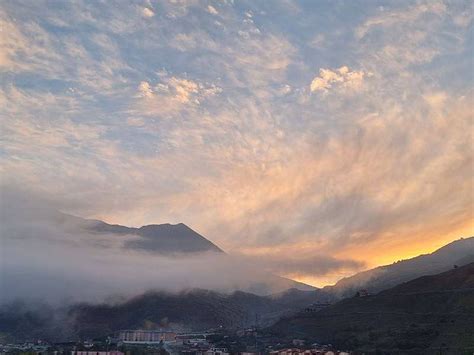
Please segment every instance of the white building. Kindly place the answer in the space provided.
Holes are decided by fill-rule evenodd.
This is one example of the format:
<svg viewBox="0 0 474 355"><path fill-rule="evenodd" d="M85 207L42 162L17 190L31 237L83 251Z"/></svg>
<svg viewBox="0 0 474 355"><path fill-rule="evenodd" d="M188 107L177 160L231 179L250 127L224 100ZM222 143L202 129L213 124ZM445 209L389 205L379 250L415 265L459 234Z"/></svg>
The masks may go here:
<svg viewBox="0 0 474 355"><path fill-rule="evenodd" d="M164 342L174 342L176 339L176 333L171 331L155 330L123 330L119 332L119 341L120 341L126 344L150 344Z"/></svg>

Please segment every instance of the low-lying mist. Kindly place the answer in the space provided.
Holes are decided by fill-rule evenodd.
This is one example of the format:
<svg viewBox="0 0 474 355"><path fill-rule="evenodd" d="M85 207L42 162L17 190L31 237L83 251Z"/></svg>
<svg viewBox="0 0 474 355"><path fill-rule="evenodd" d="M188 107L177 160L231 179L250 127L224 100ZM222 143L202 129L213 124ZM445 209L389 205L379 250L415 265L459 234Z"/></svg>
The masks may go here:
<svg viewBox="0 0 474 355"><path fill-rule="evenodd" d="M215 252L184 254L160 255L128 248L124 245L140 236L99 233L87 229L89 221L62 214L53 207L44 201L34 201L2 195L1 225L0 302L5 303L17 299L44 301L50 304L85 302L98 302L125 299L152 290L175 292L196 288L208 289L226 292L237 290L251 290L253 286L264 283L269 292L281 290L282 280L256 268L248 259Z"/></svg>

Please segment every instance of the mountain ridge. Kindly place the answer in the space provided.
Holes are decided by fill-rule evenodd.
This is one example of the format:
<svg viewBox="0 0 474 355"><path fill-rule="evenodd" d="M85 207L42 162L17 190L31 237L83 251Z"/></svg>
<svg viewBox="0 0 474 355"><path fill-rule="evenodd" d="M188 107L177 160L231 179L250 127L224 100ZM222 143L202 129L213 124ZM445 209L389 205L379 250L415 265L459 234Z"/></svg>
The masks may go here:
<svg viewBox="0 0 474 355"><path fill-rule="evenodd" d="M464 237L453 241L437 249L431 253L423 254L412 258L399 261L391 264L379 266L375 268L363 271L337 281L335 285L323 287L323 290L332 293L340 298L348 297L353 295L361 289L365 289L371 293L376 293L394 286L421 276L443 272L450 269L457 264L459 266L474 262L474 237Z"/></svg>

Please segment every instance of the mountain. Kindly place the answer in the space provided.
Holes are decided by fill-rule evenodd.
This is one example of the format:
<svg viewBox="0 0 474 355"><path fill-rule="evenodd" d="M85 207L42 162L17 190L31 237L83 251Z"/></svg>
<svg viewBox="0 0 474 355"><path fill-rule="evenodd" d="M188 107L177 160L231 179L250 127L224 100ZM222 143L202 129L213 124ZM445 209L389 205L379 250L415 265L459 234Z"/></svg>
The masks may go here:
<svg viewBox="0 0 474 355"><path fill-rule="evenodd" d="M409 259L400 261L390 265L381 266L373 269L361 272L349 277L341 279L333 286L326 286L324 290L340 298L349 297L355 294L358 290L365 289L371 293L375 293L413 279L424 275L435 274L451 269L455 265L459 266L474 262L474 237L462 238L452 242L444 246L430 254L422 255Z"/></svg>
<svg viewBox="0 0 474 355"><path fill-rule="evenodd" d="M474 348L474 262L440 274L424 276L373 295L348 298L317 312L301 312L294 316L283 318L268 331L280 337L296 337L318 342L334 344L340 348L346 348L363 352L398 353L402 351L415 354L433 354L440 350L444 354L462 354L466 351Z"/></svg>
<svg viewBox="0 0 474 355"><path fill-rule="evenodd" d="M292 290L274 296L261 296L239 291L228 294L207 290L194 289L177 293L159 292L149 292L126 301L95 304L80 303L56 309L42 304L36 305L17 301L0 307L0 339L25 341L39 338L52 341L62 341L102 337L121 329L166 328L189 330L202 330L221 327L234 328L253 326L257 321L259 326L269 326L281 317L293 314L313 301L313 297L317 296L315 292Z"/></svg>
<svg viewBox="0 0 474 355"><path fill-rule="evenodd" d="M98 233L104 233L124 235L136 235L141 237L140 239L127 242L126 247L133 249L151 252L160 254L179 253L215 252L222 253L221 249L201 235L182 223L176 224L168 224L148 225L137 228L127 227L119 225L113 225L100 221L91 220L87 225L88 230Z"/></svg>
<svg viewBox="0 0 474 355"><path fill-rule="evenodd" d="M70 215L51 209L36 209L19 208L7 216L2 213L3 229L8 244L12 247L20 242L25 245L21 250L27 254L31 243L35 243L34 258L42 257L45 261L37 267L28 268L29 263L21 263L15 267L23 270L20 274L11 268L4 271L1 284L9 291L0 294L0 299L11 301L20 296L53 299L55 303L65 298L87 300L94 298L106 297L111 293L136 295L152 289L179 291L185 288L206 288L227 292L239 290L262 295L267 295L293 288L305 290L315 290L312 286L272 274L252 266L248 261L243 262L238 256L228 255L212 242L182 223L149 225L136 228L110 224L97 220L90 220ZM54 248L56 256L56 267L50 267L49 258ZM91 268L91 262L96 263L95 272L80 272L86 267ZM29 292L28 287L41 280L41 284L35 288L35 292ZM83 260L75 268L69 262ZM102 279L98 275L105 271L109 277ZM62 255L75 255L73 259L66 257L61 261ZM70 287L64 287L71 279L75 280ZM156 267L160 269L155 276L154 271ZM24 255L28 260L32 255ZM72 278L64 274L73 274ZM122 274L116 270L123 270Z"/></svg>
<svg viewBox="0 0 474 355"><path fill-rule="evenodd" d="M94 233L98 233L122 235L135 235L140 237L140 239L129 241L125 243L124 247L130 249L161 255L212 252L225 254L224 251L201 235L182 223L176 224L170 224L148 225L137 228L127 227L119 225L113 225L97 220L82 220L83 228ZM267 274L258 282L253 282L247 287L240 290L259 295L267 295L293 288L305 291L316 290L316 288L312 286L286 278L271 274Z"/></svg>
<svg viewBox="0 0 474 355"><path fill-rule="evenodd" d="M72 229L76 231L82 230L89 233L96 234L103 234L123 236L124 235L130 235L140 237L125 243L124 247L128 249L132 249L140 251L145 251L156 254L174 254L212 252L223 253L222 249L183 223L173 224L168 223L147 225L137 228L108 223L98 220L87 219L54 211L50 211L50 213L45 217L58 226L68 229Z"/></svg>

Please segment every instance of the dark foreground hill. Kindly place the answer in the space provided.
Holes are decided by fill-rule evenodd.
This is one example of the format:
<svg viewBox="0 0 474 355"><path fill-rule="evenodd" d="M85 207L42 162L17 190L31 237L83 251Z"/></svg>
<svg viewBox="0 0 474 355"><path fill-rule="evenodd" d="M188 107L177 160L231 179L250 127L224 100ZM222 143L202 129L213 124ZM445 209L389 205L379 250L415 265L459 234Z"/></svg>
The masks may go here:
<svg viewBox="0 0 474 355"><path fill-rule="evenodd" d="M455 265L461 266L474 262L474 237L456 240L429 254L422 255L412 258L358 273L354 275L340 280L334 286L330 286L323 288L328 292L340 298L351 297L360 289L365 289L372 293L376 293L383 290L393 287L399 284L425 275L436 274L449 270Z"/></svg>
<svg viewBox="0 0 474 355"><path fill-rule="evenodd" d="M0 307L0 338L21 341L40 339L55 341L95 338L105 336L122 329L136 329L164 327L187 330L202 330L221 327L230 328L238 328L251 326L258 322L259 326L269 326L283 316L293 314L319 298L328 296L317 295L317 291L308 291L290 290L275 296L259 296L239 291L231 294L226 294L205 290L192 290L178 293L150 292L125 302L96 304L77 304L67 307L56 309L42 305L34 305L17 302Z"/></svg>
<svg viewBox="0 0 474 355"><path fill-rule="evenodd" d="M78 305L69 309L69 314L74 320L74 326L77 333L80 337L88 337L108 334L121 329L138 329L151 326L171 326L175 329L180 328L190 330L200 330L221 327L231 328L247 326L254 323L256 313L265 318L273 313L277 316L283 311L278 305L267 298L241 292L226 295L211 291L203 290L195 290L176 294L160 293L148 293L122 304L113 306L107 305Z"/></svg>
<svg viewBox="0 0 474 355"><path fill-rule="evenodd" d="M318 312L312 313L302 312L294 316L282 319L269 330L282 337L296 337L326 343L333 343L339 347L368 352L373 351L384 351L389 353L432 354L439 353L440 349L442 354L472 354L474 350L474 262L440 274L425 276L405 283L375 295L348 298Z"/></svg>

